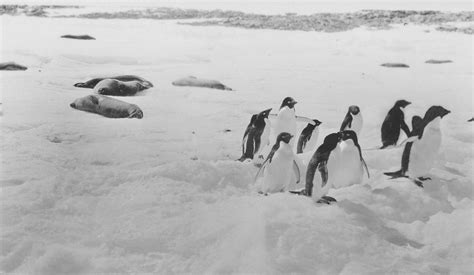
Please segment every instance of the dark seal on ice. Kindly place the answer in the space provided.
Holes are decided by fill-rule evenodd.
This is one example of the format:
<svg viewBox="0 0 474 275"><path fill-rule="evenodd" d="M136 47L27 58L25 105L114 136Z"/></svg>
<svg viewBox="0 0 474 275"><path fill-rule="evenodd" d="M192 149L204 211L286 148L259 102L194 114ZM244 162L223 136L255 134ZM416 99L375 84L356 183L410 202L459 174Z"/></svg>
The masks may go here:
<svg viewBox="0 0 474 275"><path fill-rule="evenodd" d="M380 65L382 66L392 68L409 68L409 66L405 64L401 63L384 63Z"/></svg>
<svg viewBox="0 0 474 275"><path fill-rule="evenodd" d="M454 61L450 60L440 60L430 59L426 61L425 62L425 63L432 64L438 64L451 63Z"/></svg>
<svg viewBox="0 0 474 275"><path fill-rule="evenodd" d="M140 83L145 89L153 87L153 84L149 81L145 80L145 79L138 76L132 75L120 75L118 76L106 77L96 78L89 80L85 82L82 82L74 84L75 87L85 88L89 88L93 89L99 82L105 79L113 79L118 80L123 82L136 81L140 82Z"/></svg>
<svg viewBox="0 0 474 275"><path fill-rule="evenodd" d="M114 79L104 79L97 84L94 88L95 92L102 95L125 96L132 96L141 91L148 88L140 82L135 80L133 81L124 82Z"/></svg>
<svg viewBox="0 0 474 275"><path fill-rule="evenodd" d="M75 39L82 40L97 40L93 37L88 35L71 35L67 34L69 35L62 35L61 38Z"/></svg>
<svg viewBox="0 0 474 275"><path fill-rule="evenodd" d="M5 63L0 63L0 70L14 71L23 70L27 70L27 67L16 63L14 62L3 62Z"/></svg>

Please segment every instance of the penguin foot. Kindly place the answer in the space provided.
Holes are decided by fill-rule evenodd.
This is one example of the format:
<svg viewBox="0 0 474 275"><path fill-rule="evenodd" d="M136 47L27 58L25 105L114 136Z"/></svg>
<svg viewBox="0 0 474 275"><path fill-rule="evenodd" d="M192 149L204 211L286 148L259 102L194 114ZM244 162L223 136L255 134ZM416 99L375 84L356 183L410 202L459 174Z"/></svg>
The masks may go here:
<svg viewBox="0 0 474 275"><path fill-rule="evenodd" d="M417 179L413 180L416 185L422 188L424 188L423 183L423 182Z"/></svg>
<svg viewBox="0 0 474 275"><path fill-rule="evenodd" d="M324 203L330 205L332 201L333 202L337 202L337 200L331 197L327 196L324 196L320 198L317 202L318 203Z"/></svg>
<svg viewBox="0 0 474 275"><path fill-rule="evenodd" d="M429 177L419 177L417 178L420 182L421 181L431 180L431 178Z"/></svg>
<svg viewBox="0 0 474 275"><path fill-rule="evenodd" d="M301 189L303 190L299 190L289 191L290 193L299 195L303 195L307 196L306 191L305 189Z"/></svg>
<svg viewBox="0 0 474 275"><path fill-rule="evenodd" d="M329 196L323 196L322 198L328 201L332 202L336 202L338 201L334 198Z"/></svg>
<svg viewBox="0 0 474 275"><path fill-rule="evenodd" d="M401 171L403 170L397 170L399 171L391 172L384 172L384 174L391 177L390 179L393 179L403 177L408 177Z"/></svg>

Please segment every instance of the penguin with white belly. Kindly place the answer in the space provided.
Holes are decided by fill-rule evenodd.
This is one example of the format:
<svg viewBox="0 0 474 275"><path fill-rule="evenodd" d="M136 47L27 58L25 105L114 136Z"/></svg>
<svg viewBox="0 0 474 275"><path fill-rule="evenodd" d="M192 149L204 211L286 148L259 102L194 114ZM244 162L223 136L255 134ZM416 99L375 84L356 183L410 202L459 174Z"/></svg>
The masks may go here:
<svg viewBox="0 0 474 275"><path fill-rule="evenodd" d="M295 105L297 102L291 97L286 97L282 102L278 113L272 127L271 142L274 142L280 133L286 132L294 136L296 135L297 121L305 122L307 123L314 124L314 121L308 118L296 116L295 111ZM295 141L292 139L290 143L293 147Z"/></svg>
<svg viewBox="0 0 474 275"><path fill-rule="evenodd" d="M252 116L251 120L245 131L242 142L242 155L239 161L243 161L247 159L254 159L254 157L258 157L261 152L263 148L269 144L269 140L270 130L271 126L268 117L270 113L271 109L270 108Z"/></svg>
<svg viewBox="0 0 474 275"><path fill-rule="evenodd" d="M348 111L345 116L340 128L340 131L348 130L352 130L358 135L359 135L363 125L363 119L359 107L355 105L353 105L348 108Z"/></svg>
<svg viewBox="0 0 474 275"><path fill-rule="evenodd" d="M316 119L314 119L314 124L308 123L307 125L302 131L299 137L297 145L297 154L299 154L311 151L315 148L317 140L318 140L319 132L319 127L318 127L322 122Z"/></svg>
<svg viewBox="0 0 474 275"><path fill-rule="evenodd" d="M288 189L289 184L291 184L293 173L296 175L297 183L300 181L300 171L298 166L296 163L295 156L289 141L294 137L289 133L284 132L279 134L275 143L272 149L256 176L256 179L262 171L263 173L263 184L260 192L265 194L270 193L282 192Z"/></svg>
<svg viewBox="0 0 474 275"><path fill-rule="evenodd" d="M337 202L333 197L326 196L330 188L339 188L361 183L363 178L364 167L369 177L368 168L363 158L360 146L358 142L357 135L353 130L346 130L338 133L334 133L326 136L324 142L316 151L309 163L306 174L306 185L303 194L312 197L319 203L326 203ZM320 178L316 174L317 170L320 174Z"/></svg>
<svg viewBox="0 0 474 275"><path fill-rule="evenodd" d="M412 179L418 186L423 187L423 181L431 179L424 176L431 170L438 155L441 144L442 138L440 126L441 119L446 115L450 113L450 111L441 106L431 106L426 112L422 120L419 116L413 117L412 123L413 129L410 139L411 141L406 144L403 152L400 170L393 172L387 172L383 174L391 177L391 179L403 177Z"/></svg>
<svg viewBox="0 0 474 275"><path fill-rule="evenodd" d="M297 124L296 123L295 107L294 107L297 102L291 97L286 97L282 102L279 111L273 124L272 132L273 141L275 141L279 134L285 132L295 137ZM290 143L293 144L293 141Z"/></svg>

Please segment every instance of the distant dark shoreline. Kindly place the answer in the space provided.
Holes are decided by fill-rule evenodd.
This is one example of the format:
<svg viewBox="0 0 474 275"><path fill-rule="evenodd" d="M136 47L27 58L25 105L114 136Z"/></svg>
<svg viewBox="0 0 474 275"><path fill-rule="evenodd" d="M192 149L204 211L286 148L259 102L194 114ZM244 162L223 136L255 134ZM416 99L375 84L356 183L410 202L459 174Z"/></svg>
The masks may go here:
<svg viewBox="0 0 474 275"><path fill-rule="evenodd" d="M42 17L67 18L110 19L151 19L160 20L209 19L204 21L192 22L181 22L180 24L199 26L220 26L253 29L293 30L308 31L331 32L345 31L360 27L368 27L378 29L387 29L393 24L437 25L436 29L440 31L459 32L470 34L474 33L474 11L450 12L430 11L396 10L364 10L356 12L326 13L318 13L310 15L300 15L293 13L288 13L284 15L267 15L248 13L237 11L205 10L170 8L146 8L133 10L110 12L98 12L70 15L56 15L52 16L48 14L48 9L81 8L80 6L37 6L15 5L0 5L0 15L6 14L11 15L22 15ZM453 22L473 22L471 26L460 28L443 24Z"/></svg>

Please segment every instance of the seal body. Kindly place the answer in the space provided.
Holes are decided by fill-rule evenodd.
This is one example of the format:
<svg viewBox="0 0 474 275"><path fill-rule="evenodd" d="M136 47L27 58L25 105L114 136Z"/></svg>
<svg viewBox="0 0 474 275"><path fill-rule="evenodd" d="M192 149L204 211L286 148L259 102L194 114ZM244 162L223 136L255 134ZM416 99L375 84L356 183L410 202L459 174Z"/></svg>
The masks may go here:
<svg viewBox="0 0 474 275"><path fill-rule="evenodd" d="M140 119L143 118L143 113L141 109L136 105L125 102L112 98L106 96L98 95L90 95L75 100L70 106L75 109L93 113L99 114L106 117L113 118L136 118Z"/></svg>
<svg viewBox="0 0 474 275"><path fill-rule="evenodd" d="M99 78L95 78L88 81L81 83L77 83L73 85L76 87L85 88L89 88L93 89L99 82L105 79L113 79L118 80L124 82L134 81L138 81L144 88L142 89L147 89L153 87L153 85L151 82L144 79L140 77L133 75L121 75L117 76Z"/></svg>
<svg viewBox="0 0 474 275"><path fill-rule="evenodd" d="M408 137L410 135L410 131L408 127L405 122L404 113L404 108L411 103L407 101L403 100L398 100L395 104L389 111L385 118L381 128L381 133L382 145L381 149L385 148L389 146L396 145L399 138L400 133L400 129L402 129Z"/></svg>
<svg viewBox="0 0 474 275"><path fill-rule="evenodd" d="M14 71L23 70L27 70L27 67L16 63L14 62L3 62L5 63L0 63L0 70Z"/></svg>
<svg viewBox="0 0 474 275"><path fill-rule="evenodd" d="M315 119L313 120L315 124L308 123L306 127L303 129L298 140L297 147L297 153L299 154L311 151L316 147L317 139L318 141L319 131L319 126L321 123L319 120Z"/></svg>
<svg viewBox="0 0 474 275"><path fill-rule="evenodd" d="M363 126L363 119L359 107L355 105L353 105L348 108L348 111L345 116L341 125L340 130L340 131L349 130L353 130L358 136Z"/></svg>
<svg viewBox="0 0 474 275"><path fill-rule="evenodd" d="M102 95L125 96L132 96L143 90L147 88L141 84L141 82L135 80L126 82L124 82L114 79L104 79L98 83L94 88L95 92Z"/></svg>
<svg viewBox="0 0 474 275"><path fill-rule="evenodd" d="M95 40L95 38L91 36L87 35L62 35L61 38L77 39L80 40Z"/></svg>
<svg viewBox="0 0 474 275"><path fill-rule="evenodd" d="M203 79L198 78L194 76L190 76L176 80L172 82L172 85L177 86L185 86L198 87L213 88L211 89L227 90L231 91L232 89L226 86L220 82L215 80Z"/></svg>
<svg viewBox="0 0 474 275"><path fill-rule="evenodd" d="M261 152L263 148L269 144L270 127L270 122L268 118L271 108L270 108L252 116L251 120L245 131L242 142L242 157L238 160L243 161L246 159L254 159L254 157L258 157Z"/></svg>

